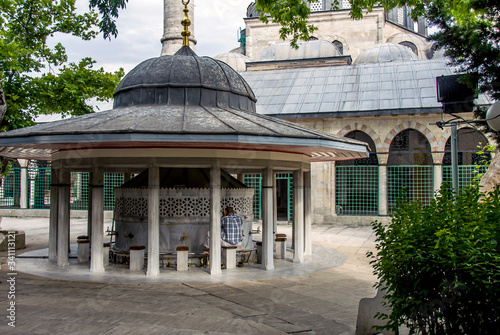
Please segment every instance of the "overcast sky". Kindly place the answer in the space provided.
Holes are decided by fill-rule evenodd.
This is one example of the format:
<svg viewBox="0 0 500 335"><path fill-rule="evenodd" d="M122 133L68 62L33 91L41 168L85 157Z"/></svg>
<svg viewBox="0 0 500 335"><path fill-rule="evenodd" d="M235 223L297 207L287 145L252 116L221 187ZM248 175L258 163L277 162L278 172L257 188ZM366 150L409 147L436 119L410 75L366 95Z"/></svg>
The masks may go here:
<svg viewBox="0 0 500 335"><path fill-rule="evenodd" d="M67 50L70 61L78 61L84 57L91 57L97 61L96 67L103 67L108 71L113 71L123 67L127 72L144 60L159 56L161 51L161 44L160 40L163 34L163 0L129 0L127 8L120 13L117 23L119 33L117 39L105 40L100 36L92 41L85 42L72 38L64 37L62 41ZM195 36L197 40L196 53L201 56L211 56L228 51L239 46L237 39L237 33L240 27L244 28L243 18L246 13L246 9L252 0L195 0ZM77 6L83 8L88 7L88 0L77 0Z"/></svg>

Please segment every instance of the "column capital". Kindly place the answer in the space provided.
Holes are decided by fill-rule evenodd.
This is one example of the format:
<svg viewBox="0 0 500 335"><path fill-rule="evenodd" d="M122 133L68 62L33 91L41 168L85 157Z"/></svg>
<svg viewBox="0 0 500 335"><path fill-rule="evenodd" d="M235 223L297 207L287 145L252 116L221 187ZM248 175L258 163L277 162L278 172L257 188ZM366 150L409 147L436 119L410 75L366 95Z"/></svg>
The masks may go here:
<svg viewBox="0 0 500 335"><path fill-rule="evenodd" d="M19 163L21 168L27 168L28 164L29 164L29 160L27 159L17 159L18 163Z"/></svg>
<svg viewBox="0 0 500 335"><path fill-rule="evenodd" d="M433 165L442 165L443 163L444 153L432 153Z"/></svg>
<svg viewBox="0 0 500 335"><path fill-rule="evenodd" d="M380 166L381 165L387 165L388 158L389 156L389 152L377 152L377 158Z"/></svg>

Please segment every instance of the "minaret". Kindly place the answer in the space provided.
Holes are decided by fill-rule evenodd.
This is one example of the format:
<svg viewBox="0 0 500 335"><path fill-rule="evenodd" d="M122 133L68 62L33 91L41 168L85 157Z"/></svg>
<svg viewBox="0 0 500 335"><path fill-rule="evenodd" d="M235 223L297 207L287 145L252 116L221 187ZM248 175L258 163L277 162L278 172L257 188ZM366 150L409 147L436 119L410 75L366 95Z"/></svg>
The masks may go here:
<svg viewBox="0 0 500 335"><path fill-rule="evenodd" d="M164 0L164 34L161 40L162 44L162 50L161 55L173 55L183 46L183 38L181 34L184 29L181 23L184 17L184 9L186 4L189 11L190 20L191 20L190 30L194 33L194 0ZM192 32L190 37L189 36L190 45L193 50L196 43Z"/></svg>

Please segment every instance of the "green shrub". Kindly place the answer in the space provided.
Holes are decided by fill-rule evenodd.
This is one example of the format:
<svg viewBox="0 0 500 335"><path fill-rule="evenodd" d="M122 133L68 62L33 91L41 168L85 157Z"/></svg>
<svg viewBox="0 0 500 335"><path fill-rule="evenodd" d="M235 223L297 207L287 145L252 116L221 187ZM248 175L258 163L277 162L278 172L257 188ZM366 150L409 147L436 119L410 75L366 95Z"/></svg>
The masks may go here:
<svg viewBox="0 0 500 335"><path fill-rule="evenodd" d="M374 272L379 278L378 286L385 287L386 303L392 311L390 315L380 315L379 317L387 320L387 329L397 330L398 325L406 325L413 334L491 334L500 332L500 258L498 244L500 240L500 187L488 194L483 194L476 184L461 190L460 195L455 195L449 186L444 186L427 207L415 201L400 200L392 215L392 221L388 226L378 222L373 223L377 238L377 253L369 253Z"/></svg>

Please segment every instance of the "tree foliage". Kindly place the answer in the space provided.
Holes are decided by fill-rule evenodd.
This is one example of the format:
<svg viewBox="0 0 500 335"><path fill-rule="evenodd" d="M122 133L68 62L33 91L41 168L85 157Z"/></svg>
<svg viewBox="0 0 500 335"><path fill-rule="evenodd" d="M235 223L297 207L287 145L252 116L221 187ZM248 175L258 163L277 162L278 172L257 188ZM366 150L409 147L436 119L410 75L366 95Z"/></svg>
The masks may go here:
<svg viewBox="0 0 500 335"><path fill-rule="evenodd" d="M42 114L59 113L63 115L79 115L93 111L86 101L91 98L106 100L111 98L115 88L123 74L123 70L107 74L102 68L94 71L93 66L95 62L88 58L83 59L78 63L68 63L67 55L64 46L56 41L59 34L69 34L87 41L97 36L97 14L91 11L81 14L76 13L75 0L9 0L0 2L0 85L4 91L7 110L0 129L4 131L31 125L35 116Z"/></svg>
<svg viewBox="0 0 500 335"><path fill-rule="evenodd" d="M392 215L392 222L387 226L375 221L374 226L377 236L377 254L370 253L375 273L381 281L379 285L386 287L385 294L386 302L392 311L390 315L380 315L388 321L387 328L395 330L400 325L406 325L413 333L430 334L489 334L500 327L500 256L498 242L500 238L500 188L484 195L476 184L462 190L458 196L446 184L428 207L416 201L400 200Z"/></svg>
<svg viewBox="0 0 500 335"><path fill-rule="evenodd" d="M311 34L317 29L315 26L308 24L308 19L311 12L307 4L315 1L305 0L284 0L280 1L270 0L257 0L255 4L255 10L260 14L259 19L265 23L269 22L268 16L272 18L273 22L281 25L279 32L280 34L280 38L284 40L291 35L291 45L295 47L298 40L308 40Z"/></svg>
<svg viewBox="0 0 500 335"><path fill-rule="evenodd" d="M2 119L3 120L4 115L6 111L6 107L5 98L2 88L0 86L0 123Z"/></svg>
<svg viewBox="0 0 500 335"><path fill-rule="evenodd" d="M119 10L125 9L127 4L128 0L89 0L89 8L97 8L100 14L101 18L99 26L104 38L111 38L111 36L117 37L118 33L116 25L116 20L119 16Z"/></svg>

